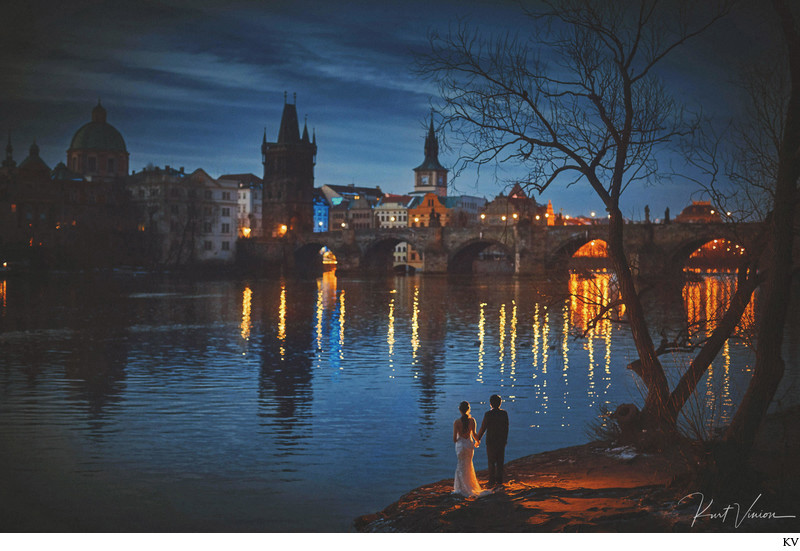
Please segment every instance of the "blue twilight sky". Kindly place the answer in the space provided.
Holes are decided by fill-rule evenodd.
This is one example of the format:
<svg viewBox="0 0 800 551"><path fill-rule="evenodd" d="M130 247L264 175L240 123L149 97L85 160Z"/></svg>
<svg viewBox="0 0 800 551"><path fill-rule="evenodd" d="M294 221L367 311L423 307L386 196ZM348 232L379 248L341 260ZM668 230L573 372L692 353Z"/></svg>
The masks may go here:
<svg viewBox="0 0 800 551"><path fill-rule="evenodd" d="M297 95L297 112L317 134L316 185L353 183L402 194L413 187L413 168L422 162L424 137L434 86L412 75L413 52L426 50L428 31L443 30L461 19L494 31L530 29L515 1L454 0L351 2L329 0L261 1L115 0L25 1L6 3L0 18L0 134L11 133L15 159L21 162L34 138L41 148L41 156L51 167L64 159L73 133L88 120L99 96L108 111L108 119L125 137L133 171L150 164L204 169L212 175L247 171L261 176L260 143L265 127L268 140L276 140L285 91ZM721 121L740 111L739 93L734 84L743 60L751 59L770 46L768 5L746 1L702 38L677 51L661 71L678 100ZM695 185L676 179L669 183L630 189L623 205L623 214L641 219L645 203L658 218L667 205L675 215L690 201ZM588 188L579 184L569 189L551 188L538 201L552 200L556 209L575 215L603 210ZM492 198L503 188L491 172L466 172L455 181L456 192ZM439 158L446 167L454 164L456 155L443 150Z"/></svg>

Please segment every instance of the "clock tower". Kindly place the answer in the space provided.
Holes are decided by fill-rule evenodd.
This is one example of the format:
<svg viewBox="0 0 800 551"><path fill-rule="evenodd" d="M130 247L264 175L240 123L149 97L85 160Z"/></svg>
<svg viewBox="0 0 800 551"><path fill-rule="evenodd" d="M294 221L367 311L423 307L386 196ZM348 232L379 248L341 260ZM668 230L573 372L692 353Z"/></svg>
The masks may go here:
<svg viewBox="0 0 800 551"><path fill-rule="evenodd" d="M413 169L415 173L415 181L414 192L419 194L434 193L440 197L446 197L447 193L447 180L448 170L441 165L438 159L438 141L435 134L433 123L433 113L431 113L431 119L428 134L425 141L424 151L425 155L423 163L418 167Z"/></svg>

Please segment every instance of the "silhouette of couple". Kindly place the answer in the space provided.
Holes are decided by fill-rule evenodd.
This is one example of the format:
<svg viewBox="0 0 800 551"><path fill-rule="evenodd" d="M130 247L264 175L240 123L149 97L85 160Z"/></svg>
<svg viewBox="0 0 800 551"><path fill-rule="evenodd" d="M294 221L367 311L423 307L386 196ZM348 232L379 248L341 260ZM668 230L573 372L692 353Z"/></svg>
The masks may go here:
<svg viewBox="0 0 800 551"><path fill-rule="evenodd" d="M470 416L470 404L464 400L459 406L461 417L455 420L453 426L453 438L457 460L457 466L454 479L454 493L460 494L466 497L480 496L491 492L491 490L483 490L478 482L473 465L474 449L479 446L482 437L486 432L486 445L489 475L488 486L492 487L504 485L504 473L503 469L505 449L507 441L509 423L507 412L499 407L503 401L499 395L491 395L490 400L491 410L487 411L484 416L479 430L476 434L476 420Z"/></svg>

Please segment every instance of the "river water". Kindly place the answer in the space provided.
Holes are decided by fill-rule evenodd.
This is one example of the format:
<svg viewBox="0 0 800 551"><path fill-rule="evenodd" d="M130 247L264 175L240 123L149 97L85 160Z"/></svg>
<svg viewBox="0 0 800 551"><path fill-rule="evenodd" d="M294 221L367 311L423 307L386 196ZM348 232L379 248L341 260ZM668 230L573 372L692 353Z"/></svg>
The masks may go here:
<svg viewBox="0 0 800 551"><path fill-rule="evenodd" d="M638 380L625 366L636 357L626 326L607 319L590 327L601 297L613 296L613 279L607 274L571 278L569 282L545 283L510 277L390 276L370 279L340 278L330 271L317 280L260 280L184 282L156 279L55 277L45 281L0 280L0 476L4 530L321 532L349 530L354 517L381 509L415 486L453 476L455 461L451 433L459 402L467 399L479 421L492 393L500 394L512 422L506 459L585 442L588 425L599 418L600 407L642 401ZM746 329L753 322L750 310L740 333L729 341L702 383L690 410L702 412L700 426L728 421L749 380L753 362ZM660 332L691 322L695 341L712 328L699 322L712 317L733 288L733 276L705 274L668 297L653 297L649 304L656 343ZM677 352L662 357L672 380L691 355ZM797 365L797 333L790 333L789 364ZM476 469L487 467L483 450L476 451Z"/></svg>

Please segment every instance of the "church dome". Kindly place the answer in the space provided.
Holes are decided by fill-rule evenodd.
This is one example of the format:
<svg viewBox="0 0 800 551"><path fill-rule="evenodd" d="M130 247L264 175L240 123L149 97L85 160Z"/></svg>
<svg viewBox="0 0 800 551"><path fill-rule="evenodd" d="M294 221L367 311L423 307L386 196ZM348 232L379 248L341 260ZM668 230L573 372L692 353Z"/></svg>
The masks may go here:
<svg viewBox="0 0 800 551"><path fill-rule="evenodd" d="M32 172L45 172L49 174L50 169L46 163L39 157L39 147L34 141L30 148L28 157L19 164L19 169L23 171Z"/></svg>
<svg viewBox="0 0 800 551"><path fill-rule="evenodd" d="M120 132L106 121L106 111L99 102L92 112L92 121L82 126L75 134L72 139L69 150L91 150L127 152L124 140Z"/></svg>

